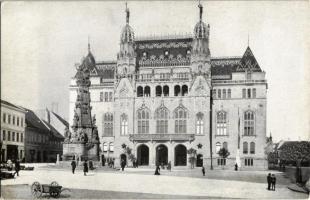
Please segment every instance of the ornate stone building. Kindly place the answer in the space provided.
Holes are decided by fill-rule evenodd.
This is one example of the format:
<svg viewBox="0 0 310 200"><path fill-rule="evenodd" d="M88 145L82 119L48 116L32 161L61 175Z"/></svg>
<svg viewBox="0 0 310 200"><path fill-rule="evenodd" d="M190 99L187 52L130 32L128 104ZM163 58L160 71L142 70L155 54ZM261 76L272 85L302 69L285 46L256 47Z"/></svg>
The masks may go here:
<svg viewBox="0 0 310 200"><path fill-rule="evenodd" d="M166 164L170 161L173 166L189 166L189 157L188 150L192 148L196 150L196 166L211 166L211 159L214 167L220 167L224 166L231 169L236 162L243 168L265 168L264 150L266 133L266 101L267 83L265 79L265 72L261 70L249 46L242 57L213 58L209 49L209 42L210 26L202 21L203 9L199 4L200 18L194 28L194 36L173 36L145 38L135 38L133 29L129 24L129 10L126 9L126 23L120 35L120 48L116 61L108 61L94 62L94 66L89 66L91 84L89 89L91 97L92 112L97 115L102 155L115 158L117 166L122 158L131 166L131 158L136 157L139 165L146 165L153 166L158 163ZM78 88L73 77L70 87L70 122L73 122L75 103ZM217 153L220 148L227 148L230 154L227 159L222 159ZM124 150L125 146L132 150L131 154ZM94 59L90 52L86 59Z"/></svg>

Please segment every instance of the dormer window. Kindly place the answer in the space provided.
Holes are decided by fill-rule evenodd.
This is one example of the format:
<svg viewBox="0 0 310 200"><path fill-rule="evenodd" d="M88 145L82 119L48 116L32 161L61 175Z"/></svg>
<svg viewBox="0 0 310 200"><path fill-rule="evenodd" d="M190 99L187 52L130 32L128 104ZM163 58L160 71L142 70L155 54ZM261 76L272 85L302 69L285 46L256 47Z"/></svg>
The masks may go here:
<svg viewBox="0 0 310 200"><path fill-rule="evenodd" d="M165 56L168 56L169 55L169 51L167 49L164 53Z"/></svg>
<svg viewBox="0 0 310 200"><path fill-rule="evenodd" d="M192 52L188 49L186 53L188 55Z"/></svg>
<svg viewBox="0 0 310 200"><path fill-rule="evenodd" d="M147 52L143 52L143 57L146 57L147 56Z"/></svg>

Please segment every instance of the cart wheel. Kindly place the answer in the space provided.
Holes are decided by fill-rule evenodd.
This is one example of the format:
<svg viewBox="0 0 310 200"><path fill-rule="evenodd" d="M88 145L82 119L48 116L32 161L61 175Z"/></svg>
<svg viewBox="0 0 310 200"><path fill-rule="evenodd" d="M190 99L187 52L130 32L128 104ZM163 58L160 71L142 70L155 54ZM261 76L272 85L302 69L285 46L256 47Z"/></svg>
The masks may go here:
<svg viewBox="0 0 310 200"><path fill-rule="evenodd" d="M50 191L50 196L54 198L58 198L60 196L60 192L55 191L51 190L53 191Z"/></svg>
<svg viewBox="0 0 310 200"><path fill-rule="evenodd" d="M42 188L40 183L38 182L34 182L31 187L31 192L33 197L34 196L36 198L40 198L42 195Z"/></svg>
<svg viewBox="0 0 310 200"><path fill-rule="evenodd" d="M53 183L52 181L50 185L53 186L59 186L59 184L55 181L53 181Z"/></svg>

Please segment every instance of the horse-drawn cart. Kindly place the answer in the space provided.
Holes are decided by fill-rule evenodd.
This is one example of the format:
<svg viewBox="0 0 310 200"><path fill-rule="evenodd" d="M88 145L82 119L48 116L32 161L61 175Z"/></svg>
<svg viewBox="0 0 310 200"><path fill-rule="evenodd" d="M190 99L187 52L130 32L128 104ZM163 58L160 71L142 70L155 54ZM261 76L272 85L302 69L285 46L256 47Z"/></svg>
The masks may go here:
<svg viewBox="0 0 310 200"><path fill-rule="evenodd" d="M43 193L48 193L51 197L56 198L58 198L59 197L61 192L69 189L65 189L61 186L55 181L54 181L50 184L42 184L42 185L38 182L34 182L31 187L31 192L34 198L39 198L41 197Z"/></svg>

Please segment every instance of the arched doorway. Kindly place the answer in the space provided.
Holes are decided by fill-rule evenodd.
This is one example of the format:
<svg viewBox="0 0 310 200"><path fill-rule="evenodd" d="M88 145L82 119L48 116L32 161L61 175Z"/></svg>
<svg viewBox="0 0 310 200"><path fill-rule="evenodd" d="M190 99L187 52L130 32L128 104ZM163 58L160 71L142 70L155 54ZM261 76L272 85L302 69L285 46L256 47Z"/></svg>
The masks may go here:
<svg viewBox="0 0 310 200"><path fill-rule="evenodd" d="M157 146L156 151L156 165L162 165L160 164L167 165L168 163L168 148L164 145L160 144L162 145Z"/></svg>
<svg viewBox="0 0 310 200"><path fill-rule="evenodd" d="M180 144L175 147L175 166L186 166L187 164L187 150L185 146Z"/></svg>
<svg viewBox="0 0 310 200"><path fill-rule="evenodd" d="M202 154L198 154L197 156L196 163L196 167L202 167L203 165L203 155Z"/></svg>
<svg viewBox="0 0 310 200"><path fill-rule="evenodd" d="M120 162L121 164L122 160L124 160L127 166L127 156L125 154L121 154L120 158L121 158Z"/></svg>
<svg viewBox="0 0 310 200"><path fill-rule="evenodd" d="M137 153L138 166L139 165L149 165L149 148L145 145L143 144L139 146L137 150L138 155Z"/></svg>

